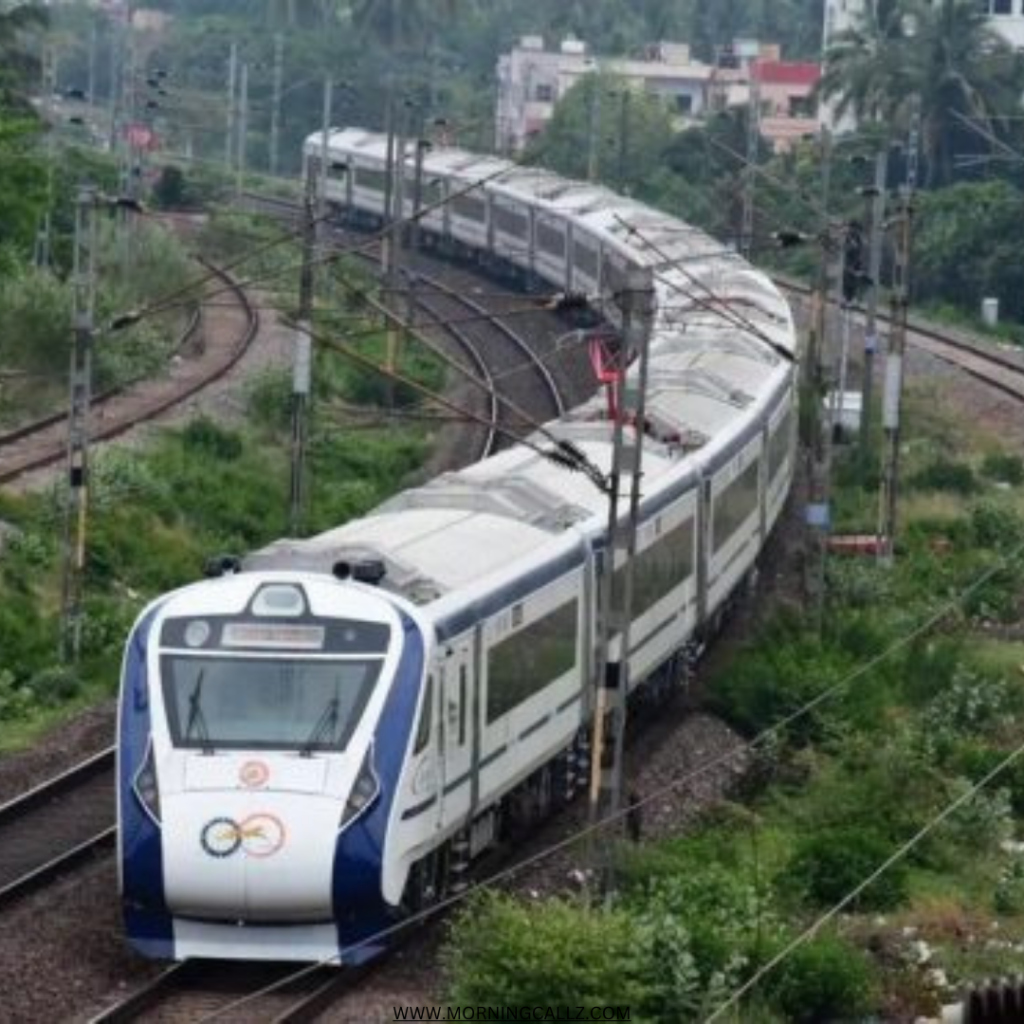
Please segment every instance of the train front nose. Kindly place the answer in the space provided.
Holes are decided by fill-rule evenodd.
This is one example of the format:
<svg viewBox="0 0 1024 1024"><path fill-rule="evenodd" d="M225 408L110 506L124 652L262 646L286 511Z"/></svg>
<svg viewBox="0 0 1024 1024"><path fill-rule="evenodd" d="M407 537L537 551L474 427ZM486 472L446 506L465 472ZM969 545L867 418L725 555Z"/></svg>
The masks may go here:
<svg viewBox="0 0 1024 1024"><path fill-rule="evenodd" d="M167 902L171 913L182 917L247 921L325 921L332 917L332 867L338 816L338 801L321 796L266 792L250 795L232 793L186 794L165 801L164 855Z"/></svg>

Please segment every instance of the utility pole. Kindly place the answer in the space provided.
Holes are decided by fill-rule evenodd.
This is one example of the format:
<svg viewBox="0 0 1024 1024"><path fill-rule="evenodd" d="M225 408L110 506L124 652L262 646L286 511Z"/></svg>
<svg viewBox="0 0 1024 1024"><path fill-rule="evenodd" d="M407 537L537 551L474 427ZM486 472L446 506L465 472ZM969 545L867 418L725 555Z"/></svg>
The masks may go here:
<svg viewBox="0 0 1024 1024"><path fill-rule="evenodd" d="M874 383L874 357L878 347L878 337L877 314L880 285L888 161L888 143L883 143L875 159L875 171L870 214L869 273L871 283L866 312L863 373L862 403L859 432L859 441L862 454L870 450L873 413L872 407Z"/></svg>
<svg viewBox="0 0 1024 1024"><path fill-rule="evenodd" d="M51 263L52 211L54 200L54 173L56 154L56 130L57 111L55 101L55 95L57 87L57 59L56 52L50 45L43 49L42 57L43 67L43 85L47 124L46 145L46 206L41 218L37 234L34 257L34 262L37 267L49 267Z"/></svg>
<svg viewBox="0 0 1024 1024"><path fill-rule="evenodd" d="M630 145L630 131L631 123L630 112L631 96L629 86L624 85L620 94L618 168L618 181L620 193L627 194L628 168L627 164Z"/></svg>
<svg viewBox="0 0 1024 1024"><path fill-rule="evenodd" d="M308 404L311 387L312 365L311 336L313 308L313 256L316 239L316 176L311 161L307 163L303 212L303 245L300 275L298 319L295 335L294 360L293 365L290 500L289 513L290 534L294 537L300 536L305 503L305 469L308 426Z"/></svg>
<svg viewBox="0 0 1024 1024"><path fill-rule="evenodd" d="M91 116L95 104L96 64L98 36L95 18L91 22L89 35L86 96Z"/></svg>
<svg viewBox="0 0 1024 1024"><path fill-rule="evenodd" d="M899 467L900 419L903 379L903 368L908 318L909 296L909 274L920 127L920 96L911 97L906 180L901 199L901 211L898 240L895 253L893 286L891 304L891 325L883 396L884 460L880 499L880 519L878 535L878 555L881 565L892 566L894 558Z"/></svg>
<svg viewBox="0 0 1024 1024"><path fill-rule="evenodd" d="M96 255L97 241L95 213L97 194L92 186L80 186L76 197L73 266L73 342L69 378L69 398L67 472L68 491L66 496L62 554L61 657L64 662L77 662L81 647L82 601L85 567L88 500L89 418L91 401L92 357L96 284Z"/></svg>
<svg viewBox="0 0 1024 1024"><path fill-rule="evenodd" d="M322 114L321 147L318 195L319 193L318 213L322 216L326 211L326 193L330 160L329 149L329 143L332 113L332 100L334 85L333 79L328 75L324 80L323 89Z"/></svg>
<svg viewBox="0 0 1024 1024"><path fill-rule="evenodd" d="M236 81L238 73L238 52L237 43L233 42L230 45L227 79L227 119L225 139L225 173L230 175L234 166L234 143L236 132Z"/></svg>
<svg viewBox="0 0 1024 1024"><path fill-rule="evenodd" d="M237 122L238 127L236 185L236 201L240 201L243 188L246 160L248 121L248 64L244 62L240 65L239 84L239 114Z"/></svg>
<svg viewBox="0 0 1024 1024"><path fill-rule="evenodd" d="M590 88L588 94L588 128L587 151L587 180L593 182L597 181L599 170L599 138L601 118L600 84L597 72L591 72L590 77Z"/></svg>
<svg viewBox="0 0 1024 1024"><path fill-rule="evenodd" d="M271 175L277 175L278 165L279 139L283 76L283 53L284 39L282 33L276 33L274 37L274 46L272 80L272 98L269 149L269 171Z"/></svg>
<svg viewBox="0 0 1024 1024"><path fill-rule="evenodd" d="M120 152L120 195L133 200L138 200L139 170L136 148L136 52L133 24L132 3L126 5L125 44L125 60L122 68L121 111L122 118ZM126 209L119 209L117 213L121 264L126 269L132 261L132 233L134 224Z"/></svg>
<svg viewBox="0 0 1024 1024"><path fill-rule="evenodd" d="M750 70L746 165L744 169L743 207L739 251L749 259L753 245L756 177L760 137L760 84L757 64L752 62L750 66Z"/></svg>
<svg viewBox="0 0 1024 1024"><path fill-rule="evenodd" d="M612 412L614 417L608 495L606 545L602 556L598 600L599 604L589 809L591 823L615 813L621 805L623 745L629 684L629 653L633 592L633 580L642 479L642 463L649 341L654 308L653 276L649 268L634 268L628 272L625 290L614 298L622 310L622 338L618 353L616 374L610 386L613 390ZM624 465L631 476L629 510L625 518L619 516L622 472ZM627 368L633 353L638 356L636 389L626 387ZM625 421L631 420L632 434L627 452L625 438ZM616 580L616 565L621 559L621 578Z"/></svg>

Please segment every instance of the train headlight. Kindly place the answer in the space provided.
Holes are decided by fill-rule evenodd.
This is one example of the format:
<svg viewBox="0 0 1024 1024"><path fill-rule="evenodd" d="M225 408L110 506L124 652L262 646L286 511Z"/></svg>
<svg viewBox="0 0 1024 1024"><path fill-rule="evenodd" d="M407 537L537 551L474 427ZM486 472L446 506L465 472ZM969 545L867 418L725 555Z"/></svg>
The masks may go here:
<svg viewBox="0 0 1024 1024"><path fill-rule="evenodd" d="M159 788L152 741L150 742L142 765L136 775L134 781L134 790L137 797L147 812L156 824L161 825L160 810Z"/></svg>
<svg viewBox="0 0 1024 1024"><path fill-rule="evenodd" d="M338 829L343 829L359 816L373 803L380 791L380 782L373 766L373 749L372 744L367 752L341 817Z"/></svg>

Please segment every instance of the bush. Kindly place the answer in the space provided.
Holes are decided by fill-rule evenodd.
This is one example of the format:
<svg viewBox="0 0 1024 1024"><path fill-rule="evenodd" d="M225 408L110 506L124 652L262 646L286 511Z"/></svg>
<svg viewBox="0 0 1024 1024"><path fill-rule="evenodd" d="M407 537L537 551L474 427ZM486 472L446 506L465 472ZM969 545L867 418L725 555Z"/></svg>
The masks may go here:
<svg viewBox="0 0 1024 1024"><path fill-rule="evenodd" d="M883 863L892 854L892 844L882 836L863 827L842 827L821 831L799 842L782 881L818 907L831 907L842 899ZM904 862L899 860L857 898L855 905L863 909L883 910L899 906L907 897L907 870Z"/></svg>
<svg viewBox="0 0 1024 1024"><path fill-rule="evenodd" d="M594 910L576 903L558 900L532 906L494 892L474 900L452 924L449 943L443 956L449 982L449 995L452 1003L514 1006L556 1004L594 1006L641 1003L645 994L638 980L645 971L642 936L636 921L621 911Z"/></svg>
<svg viewBox="0 0 1024 1024"><path fill-rule="evenodd" d="M78 695L81 690L81 680L76 671L68 667L55 665L41 670L33 675L27 683L26 688L36 702L42 706L53 707Z"/></svg>
<svg viewBox="0 0 1024 1024"><path fill-rule="evenodd" d="M875 982L867 958L851 945L835 937L819 936L808 941L788 955L764 981L765 991L772 1004L790 1021L800 1024L854 1019L870 1011L875 998Z"/></svg>
<svg viewBox="0 0 1024 1024"><path fill-rule="evenodd" d="M943 458L939 458L915 474L911 480L911 485L919 489L951 492L968 496L978 490L978 482L971 467L963 463L955 462Z"/></svg>
<svg viewBox="0 0 1024 1024"><path fill-rule="evenodd" d="M991 453L984 458L981 468L982 475L996 481L1016 486L1024 483L1024 461L1019 456L1002 453Z"/></svg>
<svg viewBox="0 0 1024 1024"><path fill-rule="evenodd" d="M222 427L206 417L200 417L191 421L182 432L182 442L186 451L198 452L221 461L233 461L238 459L242 453L243 447L242 440L237 434Z"/></svg>

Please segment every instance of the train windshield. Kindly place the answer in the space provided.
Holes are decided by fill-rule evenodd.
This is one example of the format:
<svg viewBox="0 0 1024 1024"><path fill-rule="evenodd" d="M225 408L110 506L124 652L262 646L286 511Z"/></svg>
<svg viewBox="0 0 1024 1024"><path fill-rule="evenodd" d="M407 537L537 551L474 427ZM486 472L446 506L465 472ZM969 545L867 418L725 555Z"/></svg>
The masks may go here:
<svg viewBox="0 0 1024 1024"><path fill-rule="evenodd" d="M381 670L383 658L348 658L344 660L170 655L161 657L162 688L173 742L177 747L207 750L224 749L259 749L296 751L307 754L317 751L339 751L345 748L362 715Z"/></svg>

